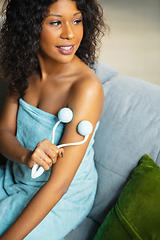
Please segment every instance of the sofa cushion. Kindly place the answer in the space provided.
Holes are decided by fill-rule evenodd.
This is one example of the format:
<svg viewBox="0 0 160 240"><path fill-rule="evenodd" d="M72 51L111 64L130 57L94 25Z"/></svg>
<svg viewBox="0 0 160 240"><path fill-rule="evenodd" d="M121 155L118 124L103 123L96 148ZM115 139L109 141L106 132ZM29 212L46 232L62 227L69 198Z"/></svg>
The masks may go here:
<svg viewBox="0 0 160 240"><path fill-rule="evenodd" d="M97 61L95 65L95 71L94 71L100 80L102 84L103 84L110 79L116 76L118 76L118 72L112 67L105 64L99 61Z"/></svg>
<svg viewBox="0 0 160 240"><path fill-rule="evenodd" d="M103 86L104 87L105 101L103 113L100 123L100 125L95 137L95 143L94 147L95 151L95 162L99 177L98 188L94 205L89 215L92 219L101 224L108 213L117 201L132 171L137 165L140 158L145 154L149 154L158 165L160 165L159 151L160 149L160 106L159 108L160 100L160 87L131 77L117 76L106 82Z"/></svg>
<svg viewBox="0 0 160 240"><path fill-rule="evenodd" d="M65 240L89 240L93 239L97 231L100 226L99 224L95 222L90 218L86 217L82 223L75 229L70 232L65 238Z"/></svg>
<svg viewBox="0 0 160 240"><path fill-rule="evenodd" d="M136 239L158 239L160 232L159 225L160 227L160 206L159 202L160 196L160 167L151 159L149 155L144 155L140 161L139 165L134 171L131 178L125 187L118 200L116 204L109 213L95 236L94 240L112 240L114 239L119 240L123 239L127 240Z"/></svg>

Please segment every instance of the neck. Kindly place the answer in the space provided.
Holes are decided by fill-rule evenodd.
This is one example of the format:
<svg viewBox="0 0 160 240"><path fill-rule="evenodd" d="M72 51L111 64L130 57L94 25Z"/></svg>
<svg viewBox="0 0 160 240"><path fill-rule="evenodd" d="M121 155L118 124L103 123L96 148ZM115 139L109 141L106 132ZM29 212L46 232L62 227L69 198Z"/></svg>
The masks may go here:
<svg viewBox="0 0 160 240"><path fill-rule="evenodd" d="M67 74L67 73L73 64L75 60L77 57L75 56L71 62L67 63L62 63L55 61L52 59L47 59L43 58L40 56L38 56L39 61L40 65L41 73L41 80L45 80L47 78L52 77L56 77L61 76L65 74Z"/></svg>

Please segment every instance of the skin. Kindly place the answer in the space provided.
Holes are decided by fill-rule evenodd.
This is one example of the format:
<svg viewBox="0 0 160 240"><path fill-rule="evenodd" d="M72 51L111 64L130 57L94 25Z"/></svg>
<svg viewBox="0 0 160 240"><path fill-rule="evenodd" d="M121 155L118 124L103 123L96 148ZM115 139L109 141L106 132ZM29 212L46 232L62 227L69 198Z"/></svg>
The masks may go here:
<svg viewBox="0 0 160 240"><path fill-rule="evenodd" d="M41 76L35 75L30 77L29 82L29 86L26 91L23 99L30 104L52 114L56 115L60 109L67 106L73 111L74 115L73 119L70 123L66 124L65 131L61 143L77 142L84 139L76 130L79 122L83 120L87 120L91 122L94 129L102 113L104 97L102 86L99 80L92 70L87 67L75 54L79 46L83 36L83 27L82 16L77 8L76 3L70 0L59 0L50 6L50 10L42 26L43 27L40 42L40 50L38 54L41 70ZM16 120L18 108L18 97L7 96L0 122L0 151L11 160L19 162L30 168L36 163L42 166L47 170L52 166L51 174L49 179L33 198L15 222L0 239L3 240L22 240L39 224L66 192L70 185L83 158L92 135L91 133L86 143L79 146L65 147L63 159L58 156L58 148L47 140L39 143L33 152L21 146L15 137L16 129ZM74 50L72 54L62 54L57 47L65 44L74 45Z"/></svg>

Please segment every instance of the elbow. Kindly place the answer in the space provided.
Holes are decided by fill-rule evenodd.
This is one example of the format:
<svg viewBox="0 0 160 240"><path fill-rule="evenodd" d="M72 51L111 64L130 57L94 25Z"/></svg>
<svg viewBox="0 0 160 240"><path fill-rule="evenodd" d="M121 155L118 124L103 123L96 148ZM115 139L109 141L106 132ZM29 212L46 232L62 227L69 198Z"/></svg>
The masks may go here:
<svg viewBox="0 0 160 240"><path fill-rule="evenodd" d="M48 179L48 183L51 183L51 187L50 188L53 195L54 196L55 194L60 197L58 198L60 199L65 195L68 190L70 184L65 183L67 182L61 183L57 184L59 183L54 183L49 180Z"/></svg>
<svg viewBox="0 0 160 240"><path fill-rule="evenodd" d="M65 186L67 187L63 187L62 190L63 195L65 195L67 192L69 188L69 186Z"/></svg>
<svg viewBox="0 0 160 240"><path fill-rule="evenodd" d="M65 184L63 184L59 187L59 191L62 196L63 196L67 193L69 186L70 185L68 185L64 183Z"/></svg>
<svg viewBox="0 0 160 240"><path fill-rule="evenodd" d="M53 195L56 193L57 196L59 196L59 201L67 192L69 187L63 186L60 187L56 189L56 191L57 192L53 192Z"/></svg>
<svg viewBox="0 0 160 240"><path fill-rule="evenodd" d="M16 133L16 129L14 129L14 130L8 127L2 126L0 124L0 137L1 135L3 139L3 135L6 135L6 132L8 135L8 133L13 135L14 137Z"/></svg>

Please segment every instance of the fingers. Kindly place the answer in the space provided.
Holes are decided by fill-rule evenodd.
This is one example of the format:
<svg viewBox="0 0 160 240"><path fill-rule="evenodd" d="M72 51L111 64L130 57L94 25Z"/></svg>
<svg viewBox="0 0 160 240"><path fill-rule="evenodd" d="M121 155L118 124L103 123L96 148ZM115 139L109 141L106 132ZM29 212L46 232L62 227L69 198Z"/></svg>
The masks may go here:
<svg viewBox="0 0 160 240"><path fill-rule="evenodd" d="M37 146L37 148L36 149L44 152L47 157L48 155L48 158L45 158L47 163L55 163L57 158L58 152L59 151L55 148L53 144L47 140L43 140L43 141L38 143ZM44 157L44 155L42 155L42 160Z"/></svg>
<svg viewBox="0 0 160 240"><path fill-rule="evenodd" d="M62 148L60 149L49 141L45 139L41 142L37 144L37 146L32 155L32 161L34 161L34 164L38 164L42 166L45 170L49 170L50 167L54 164L55 164L58 158L59 157L63 157L64 151Z"/></svg>
<svg viewBox="0 0 160 240"><path fill-rule="evenodd" d="M32 156L34 159L34 163L35 161L37 165L38 164L44 168L46 170L50 170L48 169L52 166L53 162L51 158L47 156L45 152L39 147L37 147L34 152Z"/></svg>

